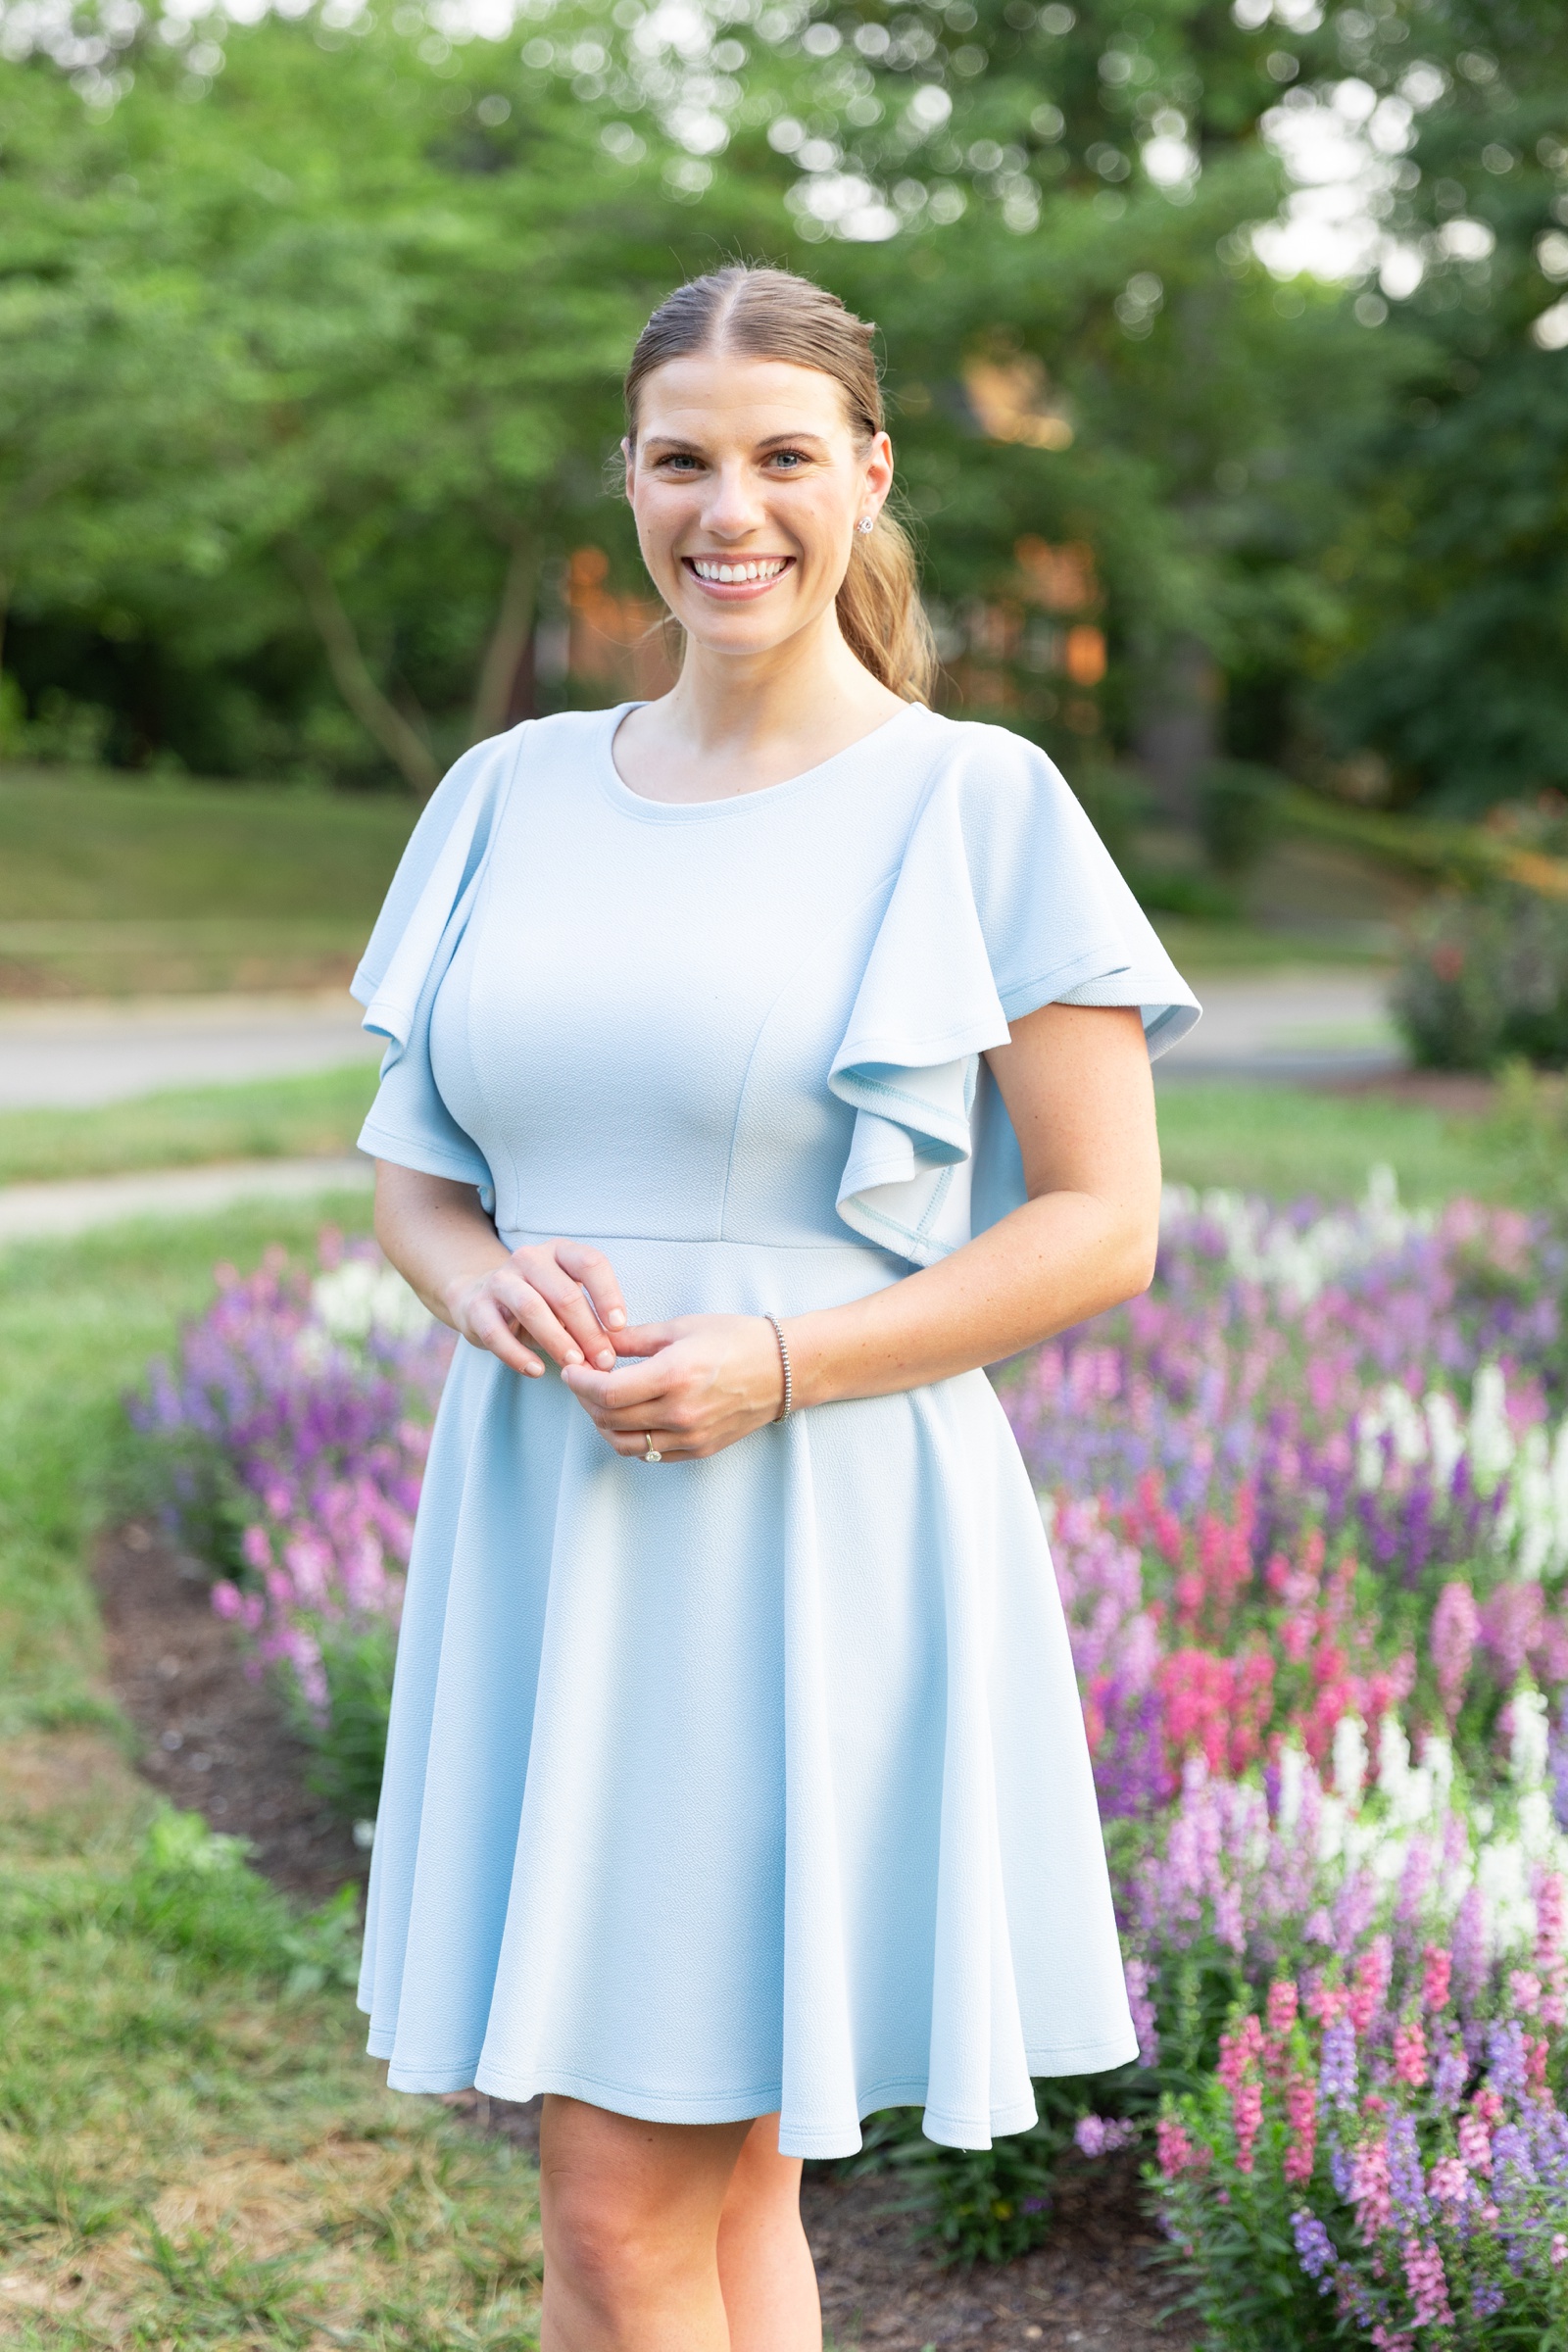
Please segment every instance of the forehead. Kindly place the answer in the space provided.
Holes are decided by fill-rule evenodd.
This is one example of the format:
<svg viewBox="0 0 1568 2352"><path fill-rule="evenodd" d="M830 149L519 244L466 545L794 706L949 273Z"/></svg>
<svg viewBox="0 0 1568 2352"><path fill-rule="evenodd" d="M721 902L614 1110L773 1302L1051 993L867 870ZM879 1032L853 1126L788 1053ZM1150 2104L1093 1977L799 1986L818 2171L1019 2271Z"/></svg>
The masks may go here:
<svg viewBox="0 0 1568 2352"><path fill-rule="evenodd" d="M645 379L638 397L638 437L642 441L664 437L695 443L734 440L752 443L789 432L810 433L822 439L848 437L850 428L844 394L836 380L821 370L790 362L707 351L666 362Z"/></svg>

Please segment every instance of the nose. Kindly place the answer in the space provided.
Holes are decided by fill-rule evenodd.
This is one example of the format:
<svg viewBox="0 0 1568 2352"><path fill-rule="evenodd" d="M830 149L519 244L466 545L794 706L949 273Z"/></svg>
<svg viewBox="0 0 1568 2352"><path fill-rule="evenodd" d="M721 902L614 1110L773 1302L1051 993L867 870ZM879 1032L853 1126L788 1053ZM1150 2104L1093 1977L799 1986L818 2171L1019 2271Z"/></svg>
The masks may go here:
<svg viewBox="0 0 1568 2352"><path fill-rule="evenodd" d="M710 478L710 489L703 513L704 527L717 539L739 541L759 527L761 520L761 507L743 460L716 466Z"/></svg>

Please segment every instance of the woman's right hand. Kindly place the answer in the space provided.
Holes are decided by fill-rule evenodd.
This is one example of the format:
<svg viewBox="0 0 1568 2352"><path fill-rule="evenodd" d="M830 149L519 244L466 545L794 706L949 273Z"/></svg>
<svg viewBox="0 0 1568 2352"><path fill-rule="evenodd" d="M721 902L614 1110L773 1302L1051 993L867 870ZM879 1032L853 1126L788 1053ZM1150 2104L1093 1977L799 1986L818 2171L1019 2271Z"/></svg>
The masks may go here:
<svg viewBox="0 0 1568 2352"><path fill-rule="evenodd" d="M446 1318L462 1336L528 1378L543 1375L545 1355L560 1366L587 1363L606 1371L617 1360L612 1336L626 1326L626 1311L613 1268L602 1251L579 1242L560 1240L516 1248L506 1259L479 1272L460 1274L442 1286L441 1300Z"/></svg>

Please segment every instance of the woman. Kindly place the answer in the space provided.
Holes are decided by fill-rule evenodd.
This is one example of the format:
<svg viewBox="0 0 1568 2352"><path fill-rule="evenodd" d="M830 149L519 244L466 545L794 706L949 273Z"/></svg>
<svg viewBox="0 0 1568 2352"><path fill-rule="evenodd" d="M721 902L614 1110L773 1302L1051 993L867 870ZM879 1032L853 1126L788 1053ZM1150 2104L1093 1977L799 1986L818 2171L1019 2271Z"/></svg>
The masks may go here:
<svg viewBox="0 0 1568 2352"><path fill-rule="evenodd" d="M369 1899L362 1999L394 2087L543 2098L544 2343L554 2351L794 2352L821 2343L814 2277L798 2215L801 2158L852 2152L867 2111L919 2102L932 2137L971 2148L1034 2121L1030 2075L1102 2071L1135 2053L1061 1608L1027 1478L982 1367L1146 1287L1154 1261L1159 1179L1149 1055L1196 1019L1196 1005L1055 770L1028 742L927 710L932 662L906 543L884 510L894 476L867 326L798 277L732 268L679 289L649 321L627 375L626 484L648 571L686 636L679 682L661 702L534 721L460 760L417 825L355 986L389 1049L362 1146L378 1158L377 1230L389 1257L461 1339L437 1424L414 1548Z"/></svg>

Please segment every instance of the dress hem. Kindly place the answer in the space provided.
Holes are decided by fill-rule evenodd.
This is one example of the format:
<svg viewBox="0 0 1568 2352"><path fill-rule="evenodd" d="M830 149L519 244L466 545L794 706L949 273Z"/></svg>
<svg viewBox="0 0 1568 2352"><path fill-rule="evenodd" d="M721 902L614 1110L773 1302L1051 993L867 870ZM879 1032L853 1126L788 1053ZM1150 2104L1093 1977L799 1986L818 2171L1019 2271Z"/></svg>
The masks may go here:
<svg viewBox="0 0 1568 2352"><path fill-rule="evenodd" d="M446 2094L468 2088L521 2103L546 2093L570 2097L639 2120L697 2126L751 2120L782 2110L784 2088L777 2082L705 2095L653 2092L560 2069L538 2068L524 2078L483 2064L482 2058L461 2063L397 2066L393 2050L394 2035L370 2031L367 2045L369 2056L389 2061L388 2087L406 2094ZM927 2105L927 2078L910 2076L874 2083L857 2093L858 2122L890 2106L922 2106L922 2132L937 2144L983 2149L995 2139L1030 2129L1039 2117L1034 2099L1013 2102L980 2119ZM1029 2050L1024 2054L1031 2078L1101 2074L1131 2062L1139 2052L1131 2033L1111 2040ZM783 2153L813 2158L835 2158L856 2153L861 2143L858 2129L852 2140L843 2127L800 2125L781 2129L780 2145Z"/></svg>

